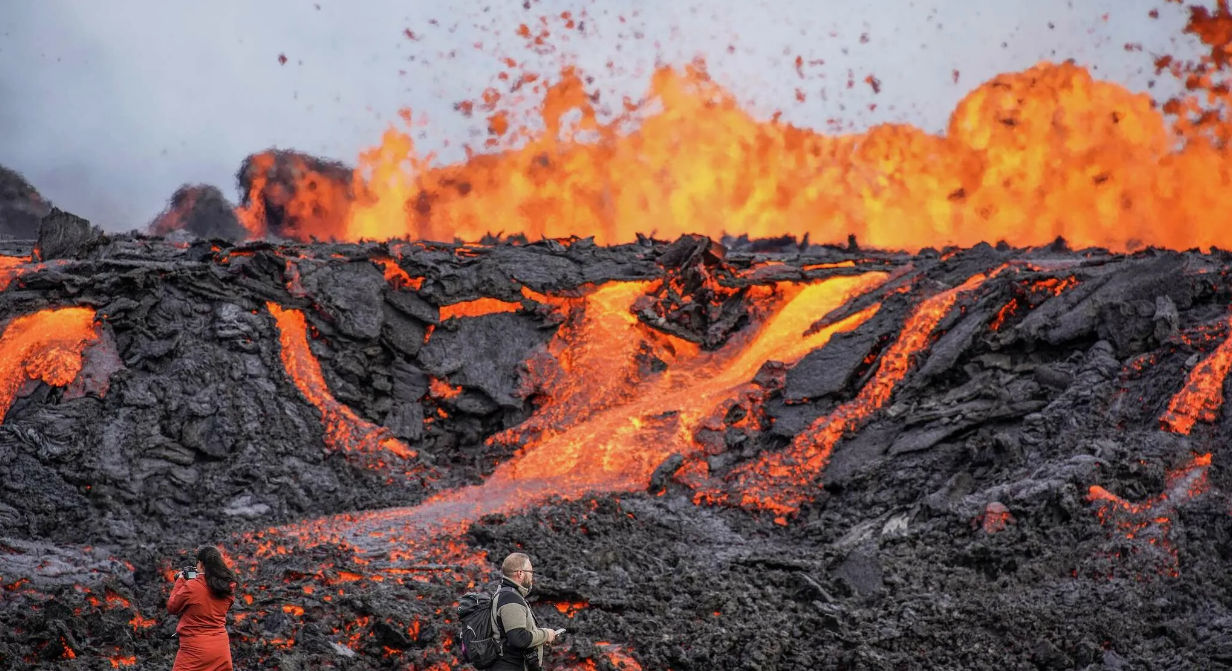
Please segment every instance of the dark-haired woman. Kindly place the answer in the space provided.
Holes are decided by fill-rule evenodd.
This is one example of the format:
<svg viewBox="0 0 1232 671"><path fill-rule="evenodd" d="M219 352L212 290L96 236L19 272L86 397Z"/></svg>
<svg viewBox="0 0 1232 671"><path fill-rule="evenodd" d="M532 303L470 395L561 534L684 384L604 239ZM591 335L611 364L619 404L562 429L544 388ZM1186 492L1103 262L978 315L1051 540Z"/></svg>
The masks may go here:
<svg viewBox="0 0 1232 671"><path fill-rule="evenodd" d="M221 553L216 547L204 546L196 552L198 575L190 580L178 573L167 606L170 613L180 617L176 630L179 640L179 647L172 671L229 671L233 669L228 636L225 627L226 614L234 600L236 577L233 571L226 566Z"/></svg>

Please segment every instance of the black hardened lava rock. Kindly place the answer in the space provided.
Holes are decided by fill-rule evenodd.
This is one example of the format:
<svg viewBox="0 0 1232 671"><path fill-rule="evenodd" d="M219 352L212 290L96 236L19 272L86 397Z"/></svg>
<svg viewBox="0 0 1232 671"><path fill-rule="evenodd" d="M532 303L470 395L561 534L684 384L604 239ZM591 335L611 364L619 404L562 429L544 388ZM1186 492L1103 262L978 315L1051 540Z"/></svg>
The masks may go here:
<svg viewBox="0 0 1232 671"><path fill-rule="evenodd" d="M702 237L599 248L588 241L347 244L173 242L137 235L100 236L64 216L43 261L6 261L0 307L0 344L11 348L17 318L72 306L93 311L95 332L71 384L42 381L41 371L73 358L66 349L24 350L6 362L0 390L11 394L0 437L0 668L169 668L175 652L174 618L164 612L169 572L203 542L219 543L235 556L242 586L229 625L237 669L444 669L458 666L453 605L462 592L489 586L495 565L511 550L530 552L537 570L531 604L541 622L569 630L548 655L552 668L714 669L1051 669L1216 668L1231 665L1232 462L1224 449L1232 424L1223 411L1207 412L1178 432L1175 399L1216 360L1229 336L1228 254L1151 250L1123 256L1098 250L977 248L907 255L776 241L725 249ZM699 423L691 443L648 465L648 481L455 520L455 512L486 492L553 485L500 470L526 446L499 439L553 403L535 368L588 323L575 308L586 294L619 281L644 283L642 325L711 346L698 359L721 363L760 327L747 295L777 285L873 271L885 282L801 330L822 328L868 309L867 319L794 362L768 354L733 401ZM791 513L740 503L757 464L869 407L839 434L823 470L790 461L770 483L805 494ZM579 381L609 394L567 419L584 422L640 395L594 378ZM620 419L671 431L686 419L667 407ZM651 385L676 363L665 355L658 370L626 366ZM570 448L583 459L603 436L596 430ZM551 439L562 428L545 421L529 440ZM686 305L701 297L713 312L694 318ZM901 376L880 388L887 369Z"/></svg>
<svg viewBox="0 0 1232 671"><path fill-rule="evenodd" d="M217 187L210 185L185 185L177 189L170 199L167 207L148 227L150 235L165 236L181 230L201 238L237 241L247 237L247 230L240 224L233 205L223 195Z"/></svg>
<svg viewBox="0 0 1232 671"><path fill-rule="evenodd" d="M32 240L36 237L41 219L50 212L52 206L20 174L0 165L0 239Z"/></svg>
<svg viewBox="0 0 1232 671"><path fill-rule="evenodd" d="M85 219L53 207L49 213L41 220L38 231L38 236L34 251L37 258L44 261L57 259L84 258L101 243L102 232Z"/></svg>
<svg viewBox="0 0 1232 671"><path fill-rule="evenodd" d="M736 284L737 274L726 262L726 248L704 236L683 236L664 250L656 261L663 269L663 280L634 307L638 318L654 327L698 344L707 349L716 349L726 342L729 336L747 324L752 309L746 296L749 287Z"/></svg>

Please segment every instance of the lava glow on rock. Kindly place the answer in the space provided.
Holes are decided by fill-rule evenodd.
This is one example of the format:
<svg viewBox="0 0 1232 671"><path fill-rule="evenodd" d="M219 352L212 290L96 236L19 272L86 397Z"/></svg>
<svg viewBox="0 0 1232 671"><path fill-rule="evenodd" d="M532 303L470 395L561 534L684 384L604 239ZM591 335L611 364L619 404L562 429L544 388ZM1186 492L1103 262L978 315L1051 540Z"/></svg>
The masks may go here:
<svg viewBox="0 0 1232 671"><path fill-rule="evenodd" d="M228 335L217 349L245 359L231 371L237 390L280 388L317 411L322 444L347 464L362 455L379 478L398 470L461 472L449 487L422 480L399 491L392 508L312 508L310 516L271 510L255 500L280 481L245 471L244 494L226 503L228 523L241 529L222 543L242 575L263 577L239 588L232 635L265 665L303 647L308 636L339 660L362 654L375 665L430 659L421 668L444 671L457 656L450 602L438 596L479 587L496 559L479 550L485 517L522 517L535 507L610 506L619 522L635 517L618 507L622 496L681 506L719 529L732 519L790 543L847 532L817 553L843 557L738 556L731 566L787 575L790 607L813 608L828 632L856 621L854 601L885 593L881 570L837 579L848 594L836 595L812 575L862 562L851 532L802 522L847 438L881 422L937 422L939 439L966 441L919 468L961 461L904 513L887 504L870 523L905 534L917 515L950 535L970 531L957 562L999 590L1017 568L1013 540L1057 520L1083 517L1087 536L1107 534L1109 566L1073 568L1073 578L1124 578L1117 573L1122 554L1153 555L1155 574L1131 580L1179 579L1178 522L1191 502L1210 501L1226 378L1232 367L1226 255L1149 250L1232 244L1226 224L1232 167L1225 116L1229 94L1212 73L1226 63L1232 33L1227 1L1215 13L1194 12L1189 29L1213 49L1196 64L1160 62L1158 68L1190 76L1188 90L1224 105L1202 115L1189 97L1156 108L1148 96L1093 79L1084 67L1049 63L993 78L956 106L944 135L931 135L905 124L836 136L755 118L709 77L702 63L654 71L644 101L604 121L576 68L543 89L541 133L444 167L418 155L410 136L391 130L351 174L338 166L290 164L292 189L273 154L255 155L239 220L253 236L346 241L408 239L416 242L356 245L354 256L274 245L199 250L155 270L143 262L122 266L135 276L175 266L193 299L157 296L186 315L217 314ZM55 397L83 373L83 352L113 326L95 321L98 296L12 318L0 332L0 418L34 387ZM1039 435L1055 438L1077 425L1079 412L1104 420L1097 391L1149 370L1168 346L1171 367L1137 387L1149 427L1124 413L1060 465L1024 464L1043 451L1022 426L1045 426L1046 408L1087 403ZM147 452L166 459L144 474L178 482L176 493L147 505L167 511L215 482L170 420L154 428ZM347 262L378 296L367 306L375 326L370 334L329 329L349 305L324 305L315 271ZM99 591L73 585L82 605L72 617L123 610L122 634L150 639L159 623L119 580ZM457 372L513 338L514 323L534 333L509 367L514 390L500 395ZM850 363L849 375L816 396L780 394L790 372L815 352ZM638 640L591 636L565 663L589 671L605 664L640 670ZM1119 437L1127 430L1158 437L1159 450L1137 463L1158 476L1145 495L1134 478L1118 490L1115 458L1130 449ZM175 355L179 332L142 351L147 313L117 337L133 380L146 361ZM895 407L944 338L957 332L950 359L925 383L954 394L951 412L922 407L942 394L930 389ZM572 623L604 608L622 617L630 606L564 590L551 595L545 610ZM351 397L386 402L350 407L313 351L346 357L358 386L379 378L383 395L352 390ZM58 628L24 658L28 664L76 659L84 648ZM705 235L779 239L774 253L746 252L739 265ZM27 576L4 576L4 598L29 598L40 609L55 599L31 588ZM0 256L0 292L37 268L29 257ZM480 263L496 249L515 249L553 268ZM93 645L112 668L141 666L129 647ZM687 613L720 619L739 599L704 599ZM40 277L62 303L82 289L75 279ZM165 399L127 379L134 407L151 408ZM396 617L364 599L374 588L414 616ZM486 110L494 136L517 134L494 102ZM488 338L484 350L447 339L473 326ZM1182 309L1208 338L1177 338ZM586 256L577 248L630 243L610 257ZM170 557L140 571L168 578L175 572ZM455 431L428 448L430 430L450 420ZM420 348L457 347L448 357L417 358ZM319 477L306 488L376 480ZM22 438L51 453L57 446L33 430ZM228 445L207 453L211 465L234 457ZM137 299L111 304L117 315L144 307ZM74 480L70 495L89 496L94 483ZM470 245L492 231L516 240ZM98 499L139 494L112 485ZM666 249L644 234L683 240ZM57 267L94 263L86 258L56 260ZM226 412L201 401L197 415Z"/></svg>
<svg viewBox="0 0 1232 671"><path fill-rule="evenodd" d="M310 351L307 340L307 326L302 314L296 310L284 309L273 303L268 303L267 308L278 324L282 359L287 372L301 393L321 412L326 444L332 449L370 451L385 450L404 459L413 459L417 453L381 428L362 420L351 410L333 398L321 372L320 365Z"/></svg>
<svg viewBox="0 0 1232 671"><path fill-rule="evenodd" d="M912 358L926 347L938 322L948 313L960 293L976 289L989 275L979 274L970 278L961 285L926 299L909 318L898 339L882 358L875 375L856 397L828 415L819 418L804 432L799 435L785 452L767 455L737 475L741 483L741 504L770 509L781 515L792 512L816 490L813 481L825 468L834 445L842 436L888 400L896 384L906 374Z"/></svg>
<svg viewBox="0 0 1232 671"><path fill-rule="evenodd" d="M82 353L86 346L99 339L94 310L89 308L62 308L43 311L13 319L0 334L0 418L6 414L22 385L31 380L40 380L52 386L66 386L76 378L82 367Z"/></svg>

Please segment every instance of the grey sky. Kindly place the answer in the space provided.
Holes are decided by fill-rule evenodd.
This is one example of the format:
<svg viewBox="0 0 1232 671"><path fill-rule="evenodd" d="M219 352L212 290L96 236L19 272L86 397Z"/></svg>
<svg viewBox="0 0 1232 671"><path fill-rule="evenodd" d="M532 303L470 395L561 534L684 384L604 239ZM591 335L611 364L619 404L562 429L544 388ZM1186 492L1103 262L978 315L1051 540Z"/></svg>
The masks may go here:
<svg viewBox="0 0 1232 671"><path fill-rule="evenodd" d="M528 62L527 70L548 73L571 61L593 76L605 102L643 95L655 63L682 64L702 55L712 75L762 118L778 110L793 124L829 131L826 119L839 118L845 131L883 122L905 122L940 133L957 101L977 84L999 73L1023 69L1043 60L1075 59L1099 76L1145 92L1153 76L1150 53L1175 53L1184 10L1159 0L999 0L992 2L941 0L882 0L862 3L832 0L771 0L536 2L527 11L518 0L466 2L294 0L196 2L157 0L6 0L0 27L0 164L18 170L50 200L113 231L144 227L181 183L211 182L235 199L234 174L245 155L269 147L294 148L354 163L359 152L377 144L389 125L403 127L396 112L407 107L422 121L415 134L421 149L436 151L446 161L459 158L462 144L481 145L485 122L458 115L452 105L497 84L500 55ZM515 30L540 16L587 13L585 32L557 33L545 54L530 51ZM879 95L862 81L869 73L881 80ZM794 67L796 55L804 59L803 80ZM1143 52L1127 51L1127 43L1142 44ZM857 83L847 88L848 69Z"/></svg>

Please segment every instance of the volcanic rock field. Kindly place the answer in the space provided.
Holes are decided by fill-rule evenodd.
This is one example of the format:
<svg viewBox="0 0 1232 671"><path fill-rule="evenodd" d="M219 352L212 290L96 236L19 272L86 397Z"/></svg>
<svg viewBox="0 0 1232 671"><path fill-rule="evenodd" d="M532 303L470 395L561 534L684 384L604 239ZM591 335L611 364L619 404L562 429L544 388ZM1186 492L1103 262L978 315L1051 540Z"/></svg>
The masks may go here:
<svg viewBox="0 0 1232 671"><path fill-rule="evenodd" d="M241 581L228 626L239 669L458 669L454 604L461 593L489 586L507 552L528 551L538 570L532 604L540 621L569 631L547 655L553 669L1191 669L1232 667L1232 518L1224 379L1231 361L1229 253L1150 249L1124 254L1054 245L1025 249L1003 244L902 253L778 240L683 238L602 247L587 239L307 244L98 233L84 220L54 209L39 213L38 240L0 241L0 667L43 669L171 668L175 619L164 611L173 573L199 544L217 543L234 562Z"/></svg>

